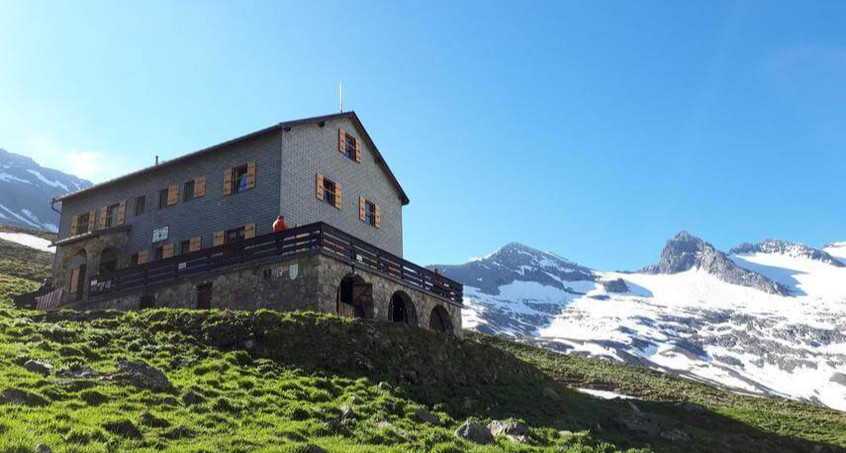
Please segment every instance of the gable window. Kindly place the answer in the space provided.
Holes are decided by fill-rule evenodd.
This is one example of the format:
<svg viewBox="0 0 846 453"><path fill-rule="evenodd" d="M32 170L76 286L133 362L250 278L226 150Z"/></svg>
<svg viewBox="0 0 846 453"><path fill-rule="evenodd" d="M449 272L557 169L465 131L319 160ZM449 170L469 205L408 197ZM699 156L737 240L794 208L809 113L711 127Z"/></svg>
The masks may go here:
<svg viewBox="0 0 846 453"><path fill-rule="evenodd" d="M191 200L195 198L195 180L191 180L184 183L183 192L183 201L186 202Z"/></svg>
<svg viewBox="0 0 846 453"><path fill-rule="evenodd" d="M342 128L338 129L338 150L346 157L358 163L361 163L361 144L359 140Z"/></svg>
<svg viewBox="0 0 846 453"><path fill-rule="evenodd" d="M135 216L139 216L143 214L145 211L146 197L142 195L143 196L140 196L136 197L135 202L135 212L134 210Z"/></svg>
<svg viewBox="0 0 846 453"><path fill-rule="evenodd" d="M351 160L356 160L356 139L349 134L345 134L345 150L344 154Z"/></svg>
<svg viewBox="0 0 846 453"><path fill-rule="evenodd" d="M375 204L369 201L365 201L365 222L371 225L375 225Z"/></svg>
<svg viewBox="0 0 846 453"><path fill-rule="evenodd" d="M245 233L246 227L240 227L225 231L225 243L231 243L240 241L245 239Z"/></svg>
<svg viewBox="0 0 846 453"><path fill-rule="evenodd" d="M323 190L324 194L323 201L326 203L334 206L336 201L336 196L335 192L336 188L336 184L332 181L327 178L324 178L323 185Z"/></svg>
<svg viewBox="0 0 846 453"><path fill-rule="evenodd" d="M168 196L169 190L167 189L162 189L159 193L159 201L158 205L159 209L162 209L168 206Z"/></svg>
<svg viewBox="0 0 846 453"><path fill-rule="evenodd" d="M114 204L107 207L105 223L105 227L108 228L118 225L118 214L120 206L119 204Z"/></svg>
<svg viewBox="0 0 846 453"><path fill-rule="evenodd" d="M333 181L318 173L316 176L316 196L319 201L333 206L338 209L341 209L342 201L342 194L341 185Z"/></svg>

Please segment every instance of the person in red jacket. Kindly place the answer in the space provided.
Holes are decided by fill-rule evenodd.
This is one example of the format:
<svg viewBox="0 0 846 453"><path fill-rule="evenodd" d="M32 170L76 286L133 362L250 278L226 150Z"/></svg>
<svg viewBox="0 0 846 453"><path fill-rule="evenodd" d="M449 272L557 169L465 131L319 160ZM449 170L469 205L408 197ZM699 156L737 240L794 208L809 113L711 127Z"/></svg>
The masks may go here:
<svg viewBox="0 0 846 453"><path fill-rule="evenodd" d="M287 228L286 224L282 215L279 215L275 221L274 221L272 226L273 228L273 232L276 233L286 230Z"/></svg>

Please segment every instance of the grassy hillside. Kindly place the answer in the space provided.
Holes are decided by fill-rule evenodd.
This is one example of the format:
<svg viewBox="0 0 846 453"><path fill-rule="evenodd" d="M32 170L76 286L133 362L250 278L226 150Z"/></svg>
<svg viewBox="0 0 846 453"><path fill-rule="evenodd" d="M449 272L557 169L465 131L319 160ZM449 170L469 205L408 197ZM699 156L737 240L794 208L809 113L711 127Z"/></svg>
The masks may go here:
<svg viewBox="0 0 846 453"><path fill-rule="evenodd" d="M0 278L16 277L22 279L36 282L40 284L44 279L50 277L53 257L52 253L40 251L12 242L0 239ZM0 232L11 232L24 233L50 240L55 240L55 234L48 232L4 225L0 225Z"/></svg>

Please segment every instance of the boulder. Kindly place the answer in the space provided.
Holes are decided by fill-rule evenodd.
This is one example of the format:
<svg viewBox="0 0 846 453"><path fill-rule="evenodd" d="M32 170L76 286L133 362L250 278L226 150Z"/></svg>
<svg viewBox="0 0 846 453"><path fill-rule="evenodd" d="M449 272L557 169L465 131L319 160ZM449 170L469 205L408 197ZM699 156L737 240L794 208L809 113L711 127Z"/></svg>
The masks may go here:
<svg viewBox="0 0 846 453"><path fill-rule="evenodd" d="M670 442L686 442L691 438L688 434L683 431L676 429L668 431L664 431L660 433L660 437Z"/></svg>
<svg viewBox="0 0 846 453"><path fill-rule="evenodd" d="M165 428L170 426L170 423L165 419L156 416L148 412L143 412L139 417L139 424L150 427L159 428Z"/></svg>
<svg viewBox="0 0 846 453"><path fill-rule="evenodd" d="M414 419L419 422L426 423L434 425L438 425L440 423L440 419L436 416L431 413L427 410L423 408L416 408L414 411Z"/></svg>
<svg viewBox="0 0 846 453"><path fill-rule="evenodd" d="M82 366L68 369L57 372L57 377L69 379L94 379L98 377L97 372L90 367L86 366Z"/></svg>
<svg viewBox="0 0 846 453"><path fill-rule="evenodd" d="M23 367L27 370L31 372L39 374L43 376L49 375L53 369L53 367L50 363L42 361L34 360L29 360L24 363Z"/></svg>
<svg viewBox="0 0 846 453"><path fill-rule="evenodd" d="M496 437L503 436L512 442L523 443L527 441L529 433L529 429L525 424L515 421L508 420L504 421L494 420L487 427L491 434Z"/></svg>
<svg viewBox="0 0 846 453"><path fill-rule="evenodd" d="M42 406L46 406L49 402L41 396L25 391L17 389L8 389L0 393L0 404L18 404L31 407Z"/></svg>
<svg viewBox="0 0 846 453"><path fill-rule="evenodd" d="M684 411L691 413L702 413L706 411L706 409L702 406L698 404L692 403L685 403L681 406Z"/></svg>
<svg viewBox="0 0 846 453"><path fill-rule="evenodd" d="M456 430L455 436L473 443L484 445L493 443L495 440L489 429L485 426L478 422L468 421Z"/></svg>
<svg viewBox="0 0 846 453"><path fill-rule="evenodd" d="M193 391L189 391L184 395L182 396L182 400L185 405L191 406L204 403L206 400L206 398L199 394Z"/></svg>
<svg viewBox="0 0 846 453"><path fill-rule="evenodd" d="M133 385L141 389L148 389L153 391L168 392L172 392L174 389L164 373L160 370L140 361L118 361L117 366L123 377Z"/></svg>
<svg viewBox="0 0 846 453"><path fill-rule="evenodd" d="M378 389L384 391L390 391L392 388L390 384L388 382L382 381L383 382L379 382L379 384L377 386Z"/></svg>
<svg viewBox="0 0 846 453"><path fill-rule="evenodd" d="M140 431L133 423L128 420L118 420L104 423L102 426L107 431L118 436L135 439L139 439L143 436Z"/></svg>

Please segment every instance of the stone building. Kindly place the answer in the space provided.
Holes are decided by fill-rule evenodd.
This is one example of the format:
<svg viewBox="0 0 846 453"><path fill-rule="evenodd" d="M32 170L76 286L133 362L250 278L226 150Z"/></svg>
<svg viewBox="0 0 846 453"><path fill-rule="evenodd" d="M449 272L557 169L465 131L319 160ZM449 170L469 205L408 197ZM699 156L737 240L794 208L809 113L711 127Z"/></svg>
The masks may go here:
<svg viewBox="0 0 846 453"><path fill-rule="evenodd" d="M264 307L279 310L303 309L402 322L460 334L462 285L403 259L402 209L410 200L354 111L281 123L64 196L52 201L62 207L53 272L53 288L63 291L62 305L77 309L175 307L255 309ZM271 223L281 214L290 229L274 234Z"/></svg>

